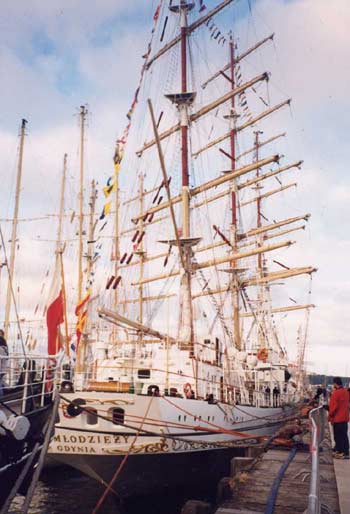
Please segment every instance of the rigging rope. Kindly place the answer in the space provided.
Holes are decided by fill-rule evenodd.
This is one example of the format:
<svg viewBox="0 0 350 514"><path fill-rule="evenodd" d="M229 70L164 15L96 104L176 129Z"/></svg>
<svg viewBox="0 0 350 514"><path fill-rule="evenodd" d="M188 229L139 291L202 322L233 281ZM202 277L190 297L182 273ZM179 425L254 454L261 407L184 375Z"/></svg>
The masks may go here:
<svg viewBox="0 0 350 514"><path fill-rule="evenodd" d="M209 297L213 304L216 315L220 321L223 329L226 334L230 339L232 342L233 338L232 333L225 322L224 314L223 313L211 289L208 284L208 282L202 270L198 268L200 278L202 281L202 286L203 290L206 289L209 293ZM198 264L194 256L193 258L193 262L197 264Z"/></svg>
<svg viewBox="0 0 350 514"><path fill-rule="evenodd" d="M92 514L97 514L98 510L99 510L110 491L115 481L118 477L127 461L128 458L137 440L143 425L151 406L152 401L154 397L151 397L150 401L145 412L144 416L139 428L136 433L132 442L127 452L117 469L108 485L100 498L92 512Z"/></svg>

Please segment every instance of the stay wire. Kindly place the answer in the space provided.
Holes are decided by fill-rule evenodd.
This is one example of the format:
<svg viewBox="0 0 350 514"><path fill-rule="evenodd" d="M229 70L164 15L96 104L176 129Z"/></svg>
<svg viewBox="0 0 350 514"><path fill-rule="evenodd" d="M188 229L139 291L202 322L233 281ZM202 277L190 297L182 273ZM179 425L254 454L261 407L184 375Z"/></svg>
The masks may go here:
<svg viewBox="0 0 350 514"><path fill-rule="evenodd" d="M7 271L8 269L8 278L11 292L11 296L13 301L18 328L19 332L22 349L24 357L26 357L26 353L23 336L21 326L19 315L18 313L16 299L13 287L12 277L8 266L8 262L6 248L1 225L0 226L0 231L1 241L3 248Z"/></svg>

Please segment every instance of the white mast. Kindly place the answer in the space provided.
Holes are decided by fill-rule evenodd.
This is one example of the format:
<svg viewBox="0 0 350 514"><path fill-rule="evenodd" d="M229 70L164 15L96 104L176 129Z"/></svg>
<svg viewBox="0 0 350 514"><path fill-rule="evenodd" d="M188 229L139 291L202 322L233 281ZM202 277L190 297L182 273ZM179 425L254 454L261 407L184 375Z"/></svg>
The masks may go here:
<svg viewBox="0 0 350 514"><path fill-rule="evenodd" d="M4 327L5 337L7 340L9 327L9 319L11 307L11 281L13 280L16 248L18 217L20 195L22 171L23 155L25 131L27 120L22 119L20 135L19 158L18 162L16 186L15 203L12 225L11 243L10 254L10 262L8 270L9 274L9 278L7 286L7 290L5 312L5 318Z"/></svg>
<svg viewBox="0 0 350 514"><path fill-rule="evenodd" d="M78 265L78 284L77 291L78 289L77 303L81 302L82 296L83 274L83 220L84 212L83 214L84 204L84 145L85 127L86 117L88 112L85 106L82 105L80 108L80 172L79 195L79 229L78 236L79 234Z"/></svg>
<svg viewBox="0 0 350 514"><path fill-rule="evenodd" d="M65 344L66 355L69 356L69 337L68 330L67 307L67 303L65 283L64 269L63 260L63 254L65 249L65 245L66 244L62 245L62 231L64 208L65 186L66 182L67 162L67 154L64 154L62 175L61 184L60 202L59 219L57 236L56 249L56 266L57 264L57 259L60 269L62 288L64 315Z"/></svg>

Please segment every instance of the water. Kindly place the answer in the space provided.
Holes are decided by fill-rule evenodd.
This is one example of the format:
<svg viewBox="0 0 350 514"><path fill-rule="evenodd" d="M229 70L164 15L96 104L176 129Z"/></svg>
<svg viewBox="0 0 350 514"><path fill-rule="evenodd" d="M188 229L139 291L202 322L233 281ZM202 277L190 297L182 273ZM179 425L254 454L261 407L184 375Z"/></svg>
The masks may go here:
<svg viewBox="0 0 350 514"><path fill-rule="evenodd" d="M28 514L90 514L100 498L104 490L103 486L70 467L58 467L44 472L37 486ZM132 499L120 505L112 492L97 513L102 514L147 514L180 514L183 505L187 499L211 499L206 497L207 485L203 484L194 490L193 486L189 489L177 490L166 494ZM22 498L18 497L14 501L9 514L21 514ZM117 481L115 487L117 490Z"/></svg>

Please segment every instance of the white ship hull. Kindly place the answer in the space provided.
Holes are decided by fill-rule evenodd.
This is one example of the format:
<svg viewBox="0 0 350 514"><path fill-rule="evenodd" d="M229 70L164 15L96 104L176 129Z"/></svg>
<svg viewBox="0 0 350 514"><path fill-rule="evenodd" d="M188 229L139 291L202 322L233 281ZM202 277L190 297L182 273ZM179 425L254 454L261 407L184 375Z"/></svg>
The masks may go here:
<svg viewBox="0 0 350 514"><path fill-rule="evenodd" d="M79 393L64 395L71 401L78 398L85 400L84 409L96 409L99 416L96 424L91 424L91 420L85 410L75 417L67 417L66 406L60 405L60 422L56 425L55 436L48 453L54 460L72 466L100 482L108 484L126 454L128 458L117 480L117 491L123 496L141 494L155 487L174 487L188 481L190 476L196 480L200 477L216 478L229 470L230 459L243 451L229 444L243 437L269 435L276 431L283 418L289 415L291 411L290 407L260 408L248 406L238 406L234 407L221 403L210 404L203 400L187 400L182 398L152 397L130 394L108 393ZM113 409L121 409L125 411L124 424L114 424L110 419Z"/></svg>

